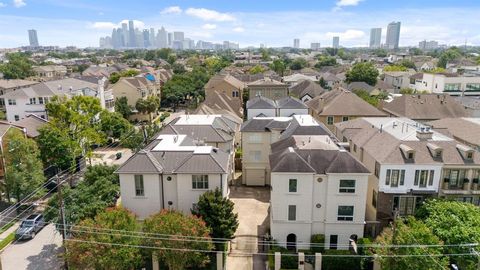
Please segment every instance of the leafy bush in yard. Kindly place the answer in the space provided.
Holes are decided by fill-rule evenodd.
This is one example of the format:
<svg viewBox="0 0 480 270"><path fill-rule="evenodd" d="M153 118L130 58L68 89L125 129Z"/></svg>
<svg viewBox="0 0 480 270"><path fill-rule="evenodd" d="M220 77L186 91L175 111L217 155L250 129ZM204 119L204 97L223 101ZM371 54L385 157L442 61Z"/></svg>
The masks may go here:
<svg viewBox="0 0 480 270"><path fill-rule="evenodd" d="M275 245L270 249L270 254L272 254L268 256L269 267L270 269L274 269L274 264L275 260L274 256L275 252L280 252L282 255L287 254L287 255L288 256L281 256L281 268L284 269L298 269L298 257L296 256L292 256L288 255L289 254L296 254L296 252L288 250L288 249Z"/></svg>
<svg viewBox="0 0 480 270"><path fill-rule="evenodd" d="M325 241L325 235L323 234L315 234L311 236L311 240L310 242L317 246L312 246L311 249L313 252L318 253L323 253L325 249L324 247Z"/></svg>
<svg viewBox="0 0 480 270"><path fill-rule="evenodd" d="M361 270L361 257L346 257L328 256L329 255L352 255L349 250L326 250L322 255L328 255L322 257L322 270Z"/></svg>

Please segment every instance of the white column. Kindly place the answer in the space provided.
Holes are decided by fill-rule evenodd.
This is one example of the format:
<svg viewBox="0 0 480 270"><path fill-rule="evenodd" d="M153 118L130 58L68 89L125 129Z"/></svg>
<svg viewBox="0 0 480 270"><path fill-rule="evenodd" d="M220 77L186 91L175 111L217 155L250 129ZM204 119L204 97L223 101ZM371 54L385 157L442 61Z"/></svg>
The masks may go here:
<svg viewBox="0 0 480 270"><path fill-rule="evenodd" d="M221 252L217 252L216 254L217 266L217 270L223 270L223 253Z"/></svg>
<svg viewBox="0 0 480 270"><path fill-rule="evenodd" d="M280 252L275 252L275 264L274 269L276 270L280 270L281 268L281 256Z"/></svg>
<svg viewBox="0 0 480 270"><path fill-rule="evenodd" d="M159 269L159 265L158 258L154 255L152 255L152 269L155 270L161 270Z"/></svg>
<svg viewBox="0 0 480 270"><path fill-rule="evenodd" d="M305 268L305 257L304 253L298 253L298 269L300 270L304 270Z"/></svg>
<svg viewBox="0 0 480 270"><path fill-rule="evenodd" d="M315 270L321 270L322 266L322 254L320 253L315 253Z"/></svg>

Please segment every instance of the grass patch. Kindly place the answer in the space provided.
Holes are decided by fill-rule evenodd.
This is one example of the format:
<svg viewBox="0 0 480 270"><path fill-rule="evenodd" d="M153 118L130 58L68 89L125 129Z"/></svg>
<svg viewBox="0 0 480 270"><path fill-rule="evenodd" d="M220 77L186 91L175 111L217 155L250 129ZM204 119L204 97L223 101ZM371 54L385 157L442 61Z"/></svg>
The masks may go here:
<svg viewBox="0 0 480 270"><path fill-rule="evenodd" d="M1 250L7 246L9 244L15 239L15 232L13 232L9 234L6 238L1 241L0 242L0 250Z"/></svg>
<svg viewBox="0 0 480 270"><path fill-rule="evenodd" d="M4 232L14 225L15 223L15 221L12 221L6 224L2 227L0 229L0 234Z"/></svg>

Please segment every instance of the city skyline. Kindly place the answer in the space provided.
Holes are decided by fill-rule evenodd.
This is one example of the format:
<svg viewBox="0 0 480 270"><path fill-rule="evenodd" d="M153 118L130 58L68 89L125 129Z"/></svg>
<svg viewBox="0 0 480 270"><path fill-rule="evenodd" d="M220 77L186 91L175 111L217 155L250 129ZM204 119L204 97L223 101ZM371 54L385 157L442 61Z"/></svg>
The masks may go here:
<svg viewBox="0 0 480 270"><path fill-rule="evenodd" d="M199 4L192 1L184 1L180 3L173 1L156 2L144 0L134 4L120 3L113 5L111 0L107 0L100 3L88 0L83 0L71 3L49 0L41 3L31 0L21 1L25 4L15 8L12 1L5 1L0 9L0 47L16 47L28 45L29 41L25 34L28 29L35 28L39 33L42 45L90 47L98 46L98 39L103 36L110 35L113 28L122 27L122 23L131 17L137 25L158 29L162 26L182 32L195 40L205 40L221 43L225 40L241 43L241 47L265 45L269 47L279 47L290 46L292 38L297 38L301 40L300 48L309 48L311 43L331 44L333 36L339 36L343 47L369 47L371 28L382 26L382 40L386 39L387 25L393 21L402 21L400 46L417 46L421 40L437 40L440 44L455 45L463 45L466 39L468 45L480 45L480 36L476 30L480 27L480 22L468 20L480 11L480 4L469 0L435 2L430 0L419 3L412 0L407 0L395 5L376 0L332 0L313 3L306 1L278 4L274 8L265 3L253 5L253 1L245 1L241 3L227 4L217 1ZM458 15L455 19L449 20L442 19L453 12Z"/></svg>

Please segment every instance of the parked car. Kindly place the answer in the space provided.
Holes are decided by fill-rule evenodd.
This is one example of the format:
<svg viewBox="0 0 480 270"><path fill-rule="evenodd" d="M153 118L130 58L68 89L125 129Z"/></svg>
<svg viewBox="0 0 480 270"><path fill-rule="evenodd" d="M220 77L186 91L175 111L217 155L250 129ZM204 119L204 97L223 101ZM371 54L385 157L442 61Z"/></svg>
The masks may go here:
<svg viewBox="0 0 480 270"><path fill-rule="evenodd" d="M17 230L15 235L16 239L33 239L38 232L44 227L46 223L42 214L31 214L31 215L24 219L21 224L19 228Z"/></svg>

